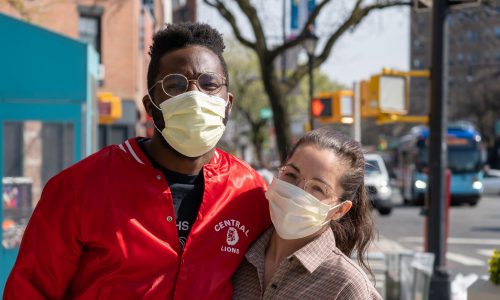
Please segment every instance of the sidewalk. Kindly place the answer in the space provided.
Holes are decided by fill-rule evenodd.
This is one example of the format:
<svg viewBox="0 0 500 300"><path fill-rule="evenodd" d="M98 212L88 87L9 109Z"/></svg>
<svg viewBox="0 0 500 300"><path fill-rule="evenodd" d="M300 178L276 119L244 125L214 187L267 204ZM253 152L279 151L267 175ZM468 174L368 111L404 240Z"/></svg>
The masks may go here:
<svg viewBox="0 0 500 300"><path fill-rule="evenodd" d="M387 281L387 265L386 258L387 254L407 251L408 250L398 243L383 236L379 235L377 240L369 247L367 255L368 262L375 276L374 280L375 286L377 290L385 300L391 291L389 291L390 285ZM372 280L374 278L369 278Z"/></svg>

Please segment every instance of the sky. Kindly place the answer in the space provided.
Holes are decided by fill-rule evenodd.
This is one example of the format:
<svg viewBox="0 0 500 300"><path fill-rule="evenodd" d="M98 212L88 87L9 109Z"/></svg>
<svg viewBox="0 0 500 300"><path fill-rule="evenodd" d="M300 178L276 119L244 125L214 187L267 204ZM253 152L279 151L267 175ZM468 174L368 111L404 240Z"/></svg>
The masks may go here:
<svg viewBox="0 0 500 300"><path fill-rule="evenodd" d="M333 48L329 58L320 68L330 79L349 86L357 81L369 79L369 77L378 73L385 67L407 71L409 66L409 37L410 33L409 22L410 13L409 8L396 7L373 12L367 17L362 22L355 30L344 35ZM280 38L282 29L282 0L254 1L260 14L261 19L265 20L264 25L264 30L269 38L269 43L278 42ZM321 38L326 36L338 23L349 9L354 1L350 0L332 1L319 17L316 27L316 32L320 39L318 47L322 49ZM198 12L198 20L213 25L226 36L232 36L232 30L216 10L200 4ZM236 13L238 21L244 35L250 39L252 39L249 23L242 14ZM306 60L305 52L299 56L299 61ZM238 12L237 8L233 6L231 11Z"/></svg>

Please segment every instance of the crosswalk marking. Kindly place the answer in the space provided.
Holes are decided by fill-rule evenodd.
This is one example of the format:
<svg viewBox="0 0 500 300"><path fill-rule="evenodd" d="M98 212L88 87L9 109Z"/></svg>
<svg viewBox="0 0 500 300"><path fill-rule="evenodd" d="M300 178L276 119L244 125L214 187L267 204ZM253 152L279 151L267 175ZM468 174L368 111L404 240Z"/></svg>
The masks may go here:
<svg viewBox="0 0 500 300"><path fill-rule="evenodd" d="M485 266L487 262L476 258L460 254L452 252L447 252L446 257L448 260L452 261L468 266ZM479 249L475 251L482 256L491 257L492 253L493 253L493 249ZM423 246L419 245L417 246L413 246L412 249L419 252L423 251L422 247Z"/></svg>
<svg viewBox="0 0 500 300"><path fill-rule="evenodd" d="M450 244L472 245L496 245L500 246L500 239L489 239L467 238L461 238L449 237L447 242ZM423 237L419 236L414 236L416 237L404 237L399 239L399 241L409 243L422 243L423 241Z"/></svg>
<svg viewBox="0 0 500 300"><path fill-rule="evenodd" d="M451 252L447 252L445 257L449 260L460 263L467 266L482 266L486 265L486 262L478 259L463 255Z"/></svg>
<svg viewBox="0 0 500 300"><path fill-rule="evenodd" d="M491 257L493 254L494 249L478 249L477 252L479 254L487 257Z"/></svg>

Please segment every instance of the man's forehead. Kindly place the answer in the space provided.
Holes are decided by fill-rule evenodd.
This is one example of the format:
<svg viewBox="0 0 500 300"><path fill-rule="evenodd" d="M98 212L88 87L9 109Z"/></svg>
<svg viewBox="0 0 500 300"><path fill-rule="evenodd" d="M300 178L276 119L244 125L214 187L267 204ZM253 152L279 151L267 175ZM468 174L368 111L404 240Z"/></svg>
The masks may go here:
<svg viewBox="0 0 500 300"><path fill-rule="evenodd" d="M218 57L214 52L207 48L202 46L194 45L170 51L163 55L160 60L160 74L177 73L197 74L203 72L214 72L222 74L223 70L221 63Z"/></svg>

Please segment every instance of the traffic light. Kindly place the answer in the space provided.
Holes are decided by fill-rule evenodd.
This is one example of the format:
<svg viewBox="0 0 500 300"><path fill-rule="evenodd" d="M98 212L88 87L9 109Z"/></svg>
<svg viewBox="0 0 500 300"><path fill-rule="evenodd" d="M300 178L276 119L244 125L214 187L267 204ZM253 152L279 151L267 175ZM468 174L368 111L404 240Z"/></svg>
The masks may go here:
<svg viewBox="0 0 500 300"><path fill-rule="evenodd" d="M371 77L369 81L361 81L360 85L361 117L377 117L382 113L406 115L408 111L408 89L408 76L411 76L411 72L401 72L388 69L384 69L381 74L378 74ZM420 76L426 75L418 73L417 75Z"/></svg>
<svg viewBox="0 0 500 300"><path fill-rule="evenodd" d="M327 97L323 97L313 98L311 105L312 105L312 111L313 117L318 118L329 118L333 116L333 98L330 96L325 96Z"/></svg>
<svg viewBox="0 0 500 300"><path fill-rule="evenodd" d="M318 97L314 98L311 103L311 108L313 117L318 118L324 123L352 123L353 118L353 91L349 90L339 90L335 92L321 92Z"/></svg>
<svg viewBox="0 0 500 300"><path fill-rule="evenodd" d="M101 92L97 94L98 102L99 124L110 124L114 122L122 117L122 105L121 98L116 96L109 92Z"/></svg>

